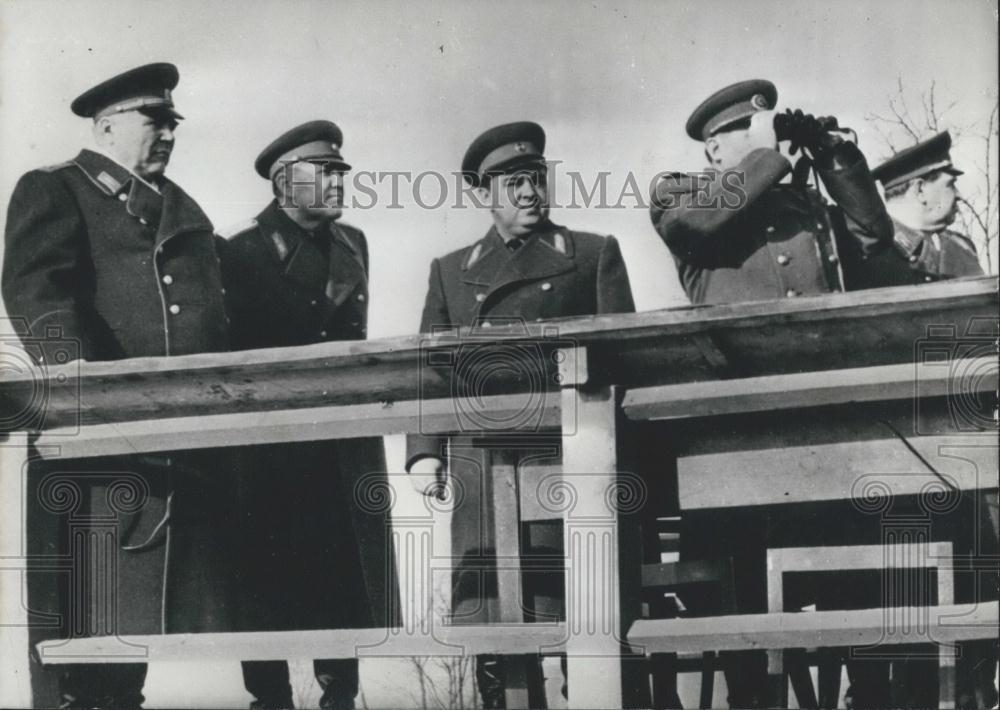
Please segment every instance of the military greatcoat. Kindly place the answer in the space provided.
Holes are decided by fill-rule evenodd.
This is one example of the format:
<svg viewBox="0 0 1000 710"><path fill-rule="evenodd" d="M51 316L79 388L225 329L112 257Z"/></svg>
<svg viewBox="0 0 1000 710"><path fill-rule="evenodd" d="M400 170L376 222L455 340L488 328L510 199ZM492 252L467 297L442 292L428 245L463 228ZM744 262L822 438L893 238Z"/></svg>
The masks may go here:
<svg viewBox="0 0 1000 710"><path fill-rule="evenodd" d="M212 224L193 199L169 179L154 187L103 154L85 149L71 161L26 173L15 186L8 212L2 286L7 313L18 325L23 342L44 363L63 364L66 353L92 361L224 351L230 343ZM47 636L156 633L228 629L232 608L231 579L226 566L229 528L234 519L230 459L219 452L205 451L77 460L34 460L29 467L27 542L32 555L74 555L70 574L32 573L28 577L29 607L41 615L32 619L34 640ZM111 547L76 546L90 535L114 534ZM87 574L88 566L110 571L108 575Z"/></svg>
<svg viewBox="0 0 1000 710"><path fill-rule="evenodd" d="M240 623L243 629L354 628L398 624L398 595L388 507L374 505L388 485L381 437L255 446L247 450L253 461L243 477L245 509L244 605ZM294 346L338 340L362 340L367 336L368 250L364 233L348 225L335 222L310 234L297 225L273 201L248 225L237 231L222 248L223 270L233 328L234 347L241 349Z"/></svg>
<svg viewBox="0 0 1000 710"><path fill-rule="evenodd" d="M480 329L515 318L530 322L555 318L635 311L626 269L616 239L578 232L550 223L530 236L520 248L511 253L495 228L474 244L433 261L420 331L478 324ZM452 556L457 562L453 574L453 609L456 623L487 623L501 620L495 570L495 544L488 470L496 449L504 446L503 438L481 438L471 433L444 438L425 436L408 436L407 465L425 456L444 457L447 450L451 475L461 493L451 520ZM522 547L526 620L560 618L563 613L563 572L550 570L563 567L561 522L526 525L522 530ZM560 440L557 434L535 438L513 455L517 465L558 462Z"/></svg>
<svg viewBox="0 0 1000 710"><path fill-rule="evenodd" d="M657 231L674 256L683 288L695 305L767 300L804 295L815 295L844 290L840 272L840 245L848 240L863 254L874 254L887 247L892 237L892 226L862 153L851 143L844 142L838 148L838 168L818 171L837 208L830 209L816 190L796 184L778 184L791 170L791 163L777 151L763 147L748 154L733 172L708 171L700 176L670 174L656 184L650 216Z"/></svg>

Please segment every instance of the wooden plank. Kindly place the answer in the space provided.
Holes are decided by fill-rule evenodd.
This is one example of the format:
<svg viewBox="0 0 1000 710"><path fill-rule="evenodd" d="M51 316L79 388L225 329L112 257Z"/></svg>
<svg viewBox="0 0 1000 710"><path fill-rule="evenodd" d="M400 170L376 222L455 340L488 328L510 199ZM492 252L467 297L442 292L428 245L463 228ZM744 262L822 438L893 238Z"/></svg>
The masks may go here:
<svg viewBox="0 0 1000 710"><path fill-rule="evenodd" d="M515 422L524 410L527 395L514 394L484 397L468 409L454 399L444 399L321 407L270 412L247 412L167 419L144 420L49 430L37 437L39 445L51 446L50 455L68 458L233 446L398 434L407 432L440 433L467 431L475 424L463 412L471 411ZM532 432L541 427L558 427L560 421L559 398L553 396L546 399L537 409L537 417L527 423Z"/></svg>
<svg viewBox="0 0 1000 710"><path fill-rule="evenodd" d="M681 507L685 510L859 498L870 496L915 495L932 488L943 491L944 486L896 437L866 440L789 445L785 442L761 448L738 448L733 450L680 457L678 461L678 482ZM957 489L966 490L997 487L997 467L998 447L994 436L946 434L908 437L909 444Z"/></svg>
<svg viewBox="0 0 1000 710"><path fill-rule="evenodd" d="M760 377L668 385L631 389L622 402L626 416L633 420L658 420L722 415L849 403L913 398L918 394L923 397L945 396L957 391L960 384L964 396L997 390L1000 365L996 356L992 355L965 360L928 363L912 363ZM975 372L978 377L970 378L961 375Z"/></svg>
<svg viewBox="0 0 1000 710"><path fill-rule="evenodd" d="M629 630L628 638L633 647L644 653L698 652L708 648L722 651L851 646L879 644L949 643L957 641L995 638L1000 615L997 601L974 604L837 611L796 612L636 621ZM908 620L908 633L892 633L885 630L896 619Z"/></svg>
<svg viewBox="0 0 1000 710"><path fill-rule="evenodd" d="M431 634L403 633L402 629L367 629L179 634L95 637L43 642L37 645L39 656L48 664L85 663L110 663L212 660L282 660L286 659L400 657L427 655L465 655L530 653L543 646L559 650L563 647L566 631L564 624L532 624L492 625L437 626Z"/></svg>
<svg viewBox="0 0 1000 710"><path fill-rule="evenodd" d="M521 348L533 370L559 348L586 347L589 380L596 385L617 384L629 387L717 379L719 374L707 363L700 347L708 335L729 364L743 377L913 361L914 344L928 339L932 324L951 324L941 339L947 343L978 338L990 343L996 332L996 277L986 277L927 285L755 303L672 309L635 314L604 315L490 329L489 339L463 331L431 337L411 336L369 341L334 342L300 347L55 366L47 370L6 375L0 383L0 414L39 411L42 428L76 426L80 424L399 401L451 396L456 390L455 373L468 347ZM527 390L538 382L515 367L509 375L491 379L491 395ZM23 416L24 426L31 426L31 416Z"/></svg>

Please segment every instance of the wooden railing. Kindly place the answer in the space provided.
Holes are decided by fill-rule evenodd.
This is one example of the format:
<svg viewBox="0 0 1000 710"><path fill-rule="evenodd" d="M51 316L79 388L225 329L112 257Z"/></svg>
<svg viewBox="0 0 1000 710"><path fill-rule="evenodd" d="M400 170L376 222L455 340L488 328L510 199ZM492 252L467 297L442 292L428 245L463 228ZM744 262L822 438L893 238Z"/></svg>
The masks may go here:
<svg viewBox="0 0 1000 710"><path fill-rule="evenodd" d="M94 638L45 643L40 650L48 663L210 657L268 658L349 656L370 654L565 652L569 654L569 707L614 707L623 704L622 683L605 683L574 694L574 674L621 678L621 653L835 645L878 639L883 619L881 610L638 621L639 557L612 495L628 465L619 436L631 421L660 421L677 466L681 510L871 497L865 481L877 475L880 495L913 495L927 489L927 470L914 468L914 451L957 489L997 488L995 424L965 406L997 390L997 281L993 277L808 298L582 318L358 342L340 342L293 348L65 365L5 375L0 382L0 403L5 420L27 423L7 440L3 486L12 492L12 446L26 443L26 428L37 428L36 446L45 456L77 457L406 433L481 430L483 421L518 421L526 429L563 427L562 477L575 488L575 505L563 515L568 590L566 623L436 628L425 634L392 629ZM944 642L992 636L997 626L996 602L935 608L928 639ZM524 367L538 367L536 374L498 373L486 393L468 392L456 365L471 347L507 348ZM516 560L520 544L515 534L498 539L498 556ZM497 496L497 519L517 514L518 500ZM3 570L25 569L26 560L6 555ZM123 643L137 650L135 654L119 654Z"/></svg>

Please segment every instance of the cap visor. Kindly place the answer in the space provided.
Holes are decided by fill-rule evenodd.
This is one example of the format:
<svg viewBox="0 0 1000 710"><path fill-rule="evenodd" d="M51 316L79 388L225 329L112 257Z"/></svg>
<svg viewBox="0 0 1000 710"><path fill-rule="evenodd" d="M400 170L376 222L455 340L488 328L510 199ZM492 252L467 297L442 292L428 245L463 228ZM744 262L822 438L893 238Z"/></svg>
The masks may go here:
<svg viewBox="0 0 1000 710"><path fill-rule="evenodd" d="M138 111L152 118L156 118L166 116L179 120L184 120L184 116L180 114L173 107L165 106L152 106L150 107L144 107L136 109Z"/></svg>

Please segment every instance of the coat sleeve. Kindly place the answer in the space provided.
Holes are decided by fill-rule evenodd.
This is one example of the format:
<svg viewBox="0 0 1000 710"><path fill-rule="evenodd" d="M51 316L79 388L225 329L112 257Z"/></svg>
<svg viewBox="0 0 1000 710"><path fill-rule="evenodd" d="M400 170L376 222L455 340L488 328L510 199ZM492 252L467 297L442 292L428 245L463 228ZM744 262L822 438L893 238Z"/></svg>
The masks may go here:
<svg viewBox="0 0 1000 710"><path fill-rule="evenodd" d="M88 312L93 312L92 297L85 284L89 281L81 276L90 259L85 225L74 196L57 174L33 170L18 181L10 201L5 236L5 254L2 277L2 291L8 317L21 321L32 338L45 338L50 328L59 329L59 339L78 342L80 358L91 359L96 355L93 334L87 326ZM60 342L42 342L40 355L51 362Z"/></svg>
<svg viewBox="0 0 1000 710"><path fill-rule="evenodd" d="M852 241L854 249L867 256L876 254L891 246L894 231L891 219L877 190L863 154L854 143L844 142L839 146L831 169L820 170L819 174L830 196L842 214L847 233L841 237Z"/></svg>
<svg viewBox="0 0 1000 710"><path fill-rule="evenodd" d="M431 265L428 288L421 320L420 333L429 333L437 327L445 328L453 326L448 310L442 282L440 261L436 258ZM405 465L407 472L417 460L430 457L444 458L447 442L447 437L410 434L407 438L407 447ZM420 368L425 365L420 363Z"/></svg>
<svg viewBox="0 0 1000 710"><path fill-rule="evenodd" d="M617 240L613 236L609 236L605 241L599 257L597 277L597 314L612 313L631 313L635 311L635 307L627 271Z"/></svg>
<svg viewBox="0 0 1000 710"><path fill-rule="evenodd" d="M733 170L711 175L706 183L696 175L670 174L659 181L654 189L650 215L655 229L679 262L706 268L715 266L715 256L720 250L720 240L725 233L725 227L742 217L757 199L789 173L792 167L789 161L776 150L762 148L753 151Z"/></svg>

